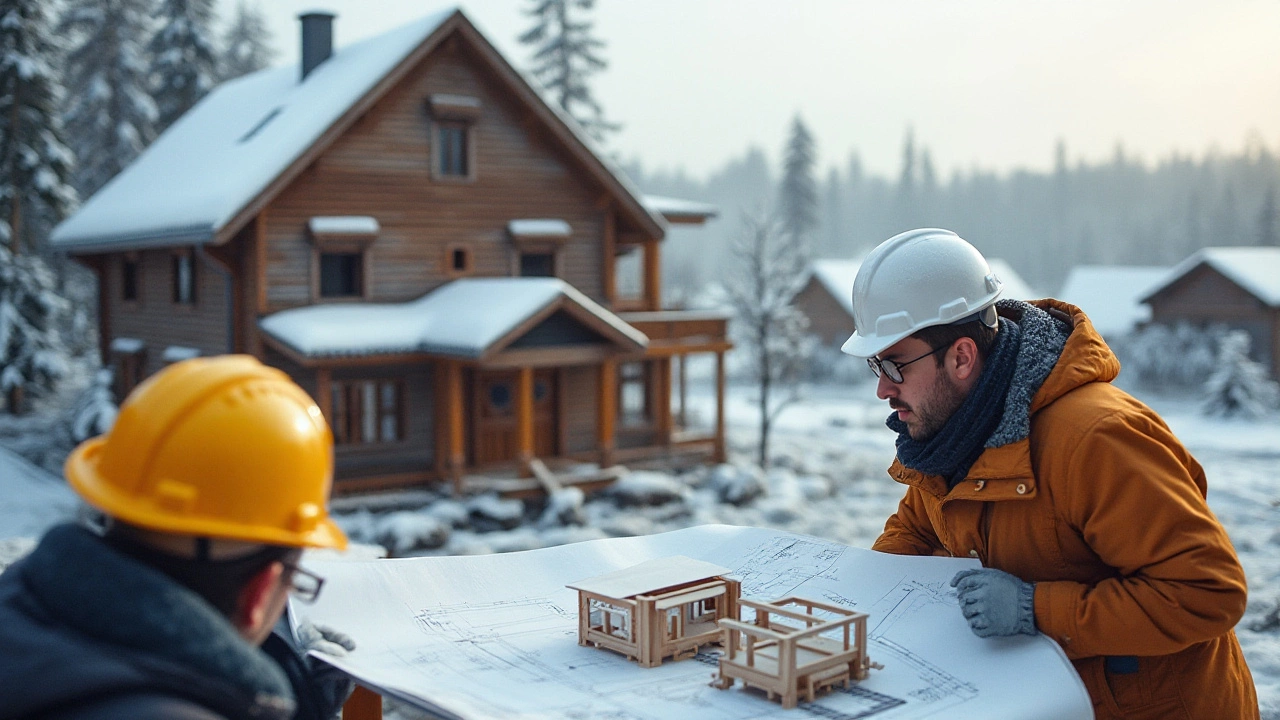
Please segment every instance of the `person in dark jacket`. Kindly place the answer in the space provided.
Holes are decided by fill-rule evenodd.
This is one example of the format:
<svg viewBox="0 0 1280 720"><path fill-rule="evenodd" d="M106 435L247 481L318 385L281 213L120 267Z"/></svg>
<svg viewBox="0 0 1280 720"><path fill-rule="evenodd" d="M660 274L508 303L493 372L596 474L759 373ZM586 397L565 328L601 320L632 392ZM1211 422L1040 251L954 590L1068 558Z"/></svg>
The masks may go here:
<svg viewBox="0 0 1280 720"><path fill-rule="evenodd" d="M68 482L104 518L98 526L70 524L52 528L30 554L0 575L0 718L191 718L303 718L317 720L335 717L352 685L342 674L308 657L286 627L273 637L291 591L301 599L315 599L323 580L297 566L303 547L344 549L347 540L325 511L332 477L332 436L316 404L284 374L244 355L189 360L172 365L142 384L125 400L112 431L78 446L65 465ZM332 649L353 647L342 635L310 631Z"/></svg>

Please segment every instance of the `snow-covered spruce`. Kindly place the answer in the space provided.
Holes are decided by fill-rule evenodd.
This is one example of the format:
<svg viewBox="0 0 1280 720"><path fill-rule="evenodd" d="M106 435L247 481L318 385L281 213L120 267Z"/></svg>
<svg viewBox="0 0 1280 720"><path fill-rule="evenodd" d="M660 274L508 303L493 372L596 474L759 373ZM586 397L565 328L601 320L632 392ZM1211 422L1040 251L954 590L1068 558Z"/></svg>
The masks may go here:
<svg viewBox="0 0 1280 720"><path fill-rule="evenodd" d="M7 411L13 414L24 412L30 399L45 396L53 391L57 381L68 373L67 353L61 330L71 311L70 304L55 292L56 282L53 272L40 256L16 256L5 247L0 246L0 389L3 393Z"/></svg>
<svg viewBox="0 0 1280 720"><path fill-rule="evenodd" d="M621 125L605 120L603 109L591 91L588 80L592 75L606 68L607 63L600 54L606 44L592 35L594 23L585 15L593 9L595 0L532 0L525 13L534 19L533 26L518 38L521 43L534 48L531 73L543 87L553 103L574 119L591 138L601 143L609 133L619 130Z"/></svg>
<svg viewBox="0 0 1280 720"><path fill-rule="evenodd" d="M149 89L150 71L145 49L148 38L153 3L148 0L67 0L59 25L59 34L71 39L73 46L66 58L67 106L63 115L69 144L76 158L74 184L81 197L89 197L131 162L154 139L158 111Z"/></svg>
<svg viewBox="0 0 1280 720"><path fill-rule="evenodd" d="M90 384L80 395L72 409L70 420L70 428L72 439L77 443L98 435L105 434L112 426L118 413L118 409L114 401L112 389L113 372L108 369L100 369L95 372Z"/></svg>
<svg viewBox="0 0 1280 720"><path fill-rule="evenodd" d="M159 112L158 127L161 132L172 124L211 90L217 79L218 56L212 28L215 14L213 0L161 0L157 9L157 31L148 45L155 84L152 91Z"/></svg>
<svg viewBox="0 0 1280 720"><path fill-rule="evenodd" d="M1264 366L1248 357L1251 340L1249 334L1242 330L1232 330L1221 338L1214 371L1205 382L1203 411L1205 415L1229 418L1256 419L1275 409L1280 398L1280 389L1275 381L1271 380Z"/></svg>
<svg viewBox="0 0 1280 720"><path fill-rule="evenodd" d="M220 79L224 81L236 78L267 67L272 63L275 53L271 45L271 35L260 7L250 4L244 0L240 0L224 37L219 70Z"/></svg>

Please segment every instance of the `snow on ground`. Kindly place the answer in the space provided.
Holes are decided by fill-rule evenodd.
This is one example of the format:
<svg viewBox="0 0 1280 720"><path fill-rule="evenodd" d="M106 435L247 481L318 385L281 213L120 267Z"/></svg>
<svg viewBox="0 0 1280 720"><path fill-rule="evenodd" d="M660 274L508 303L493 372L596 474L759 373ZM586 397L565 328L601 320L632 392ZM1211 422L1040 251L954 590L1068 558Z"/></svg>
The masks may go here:
<svg viewBox="0 0 1280 720"><path fill-rule="evenodd" d="M882 425L888 408L874 397L873 384L809 388L804 399L780 414L772 444L773 467L766 473L753 466L757 413L750 388L732 385L726 404L732 464L670 473L636 471L611 489L583 499L567 493L546 507L485 497L456 500L428 491L409 491L358 499L343 498L334 503L335 516L355 541L382 545L394 556L486 553L522 550L597 538L655 533L706 523L766 526L828 538L857 547L870 547L905 490L884 473L893 456L894 434ZM1209 477L1209 503L1231 535L1249 580L1251 601L1237 631L1257 686L1264 720L1280 720L1280 413L1249 423L1201 417L1198 400L1136 393L1156 408L1202 463ZM0 538L36 535L39 528L69 513L66 489L39 469L0 451ZM711 423L714 404L707 387L692 387L686 414L691 426ZM0 569L14 555L29 548L30 540L0 541ZM414 713L398 707L390 716L415 717ZM0 439L6 446L16 442L8 433Z"/></svg>

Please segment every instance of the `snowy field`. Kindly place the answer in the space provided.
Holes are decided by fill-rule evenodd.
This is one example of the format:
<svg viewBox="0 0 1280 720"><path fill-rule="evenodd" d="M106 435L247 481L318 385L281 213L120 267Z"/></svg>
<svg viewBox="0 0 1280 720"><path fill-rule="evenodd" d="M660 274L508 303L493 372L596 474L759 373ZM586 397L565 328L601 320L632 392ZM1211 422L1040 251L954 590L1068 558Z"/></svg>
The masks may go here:
<svg viewBox="0 0 1280 720"><path fill-rule="evenodd" d="M423 492L387 494L374 500L338 500L334 509L339 521L356 541L385 544L394 555L465 554L516 551L595 538L654 533L705 523L766 526L828 538L859 547L869 547L904 491L884 473L892 458L894 435L882 424L888 410L867 384L808 388L805 399L780 415L772 444L775 467L766 474L753 468L756 415L750 388L731 386L727 407L732 464L674 474L636 471L610 490L582 500L571 493L541 507L488 497L459 501ZM1196 400L1138 394L1161 413L1204 466L1210 480L1209 502L1230 533L1250 582L1250 603L1237 631L1256 682L1264 719L1280 720L1280 414L1258 422L1211 420L1200 416ZM30 546L30 540L12 540L14 536L30 537L39 527L71 513L64 486L8 452L0 456L0 566ZM712 398L695 390L690 396L689 423L711 421ZM22 442L9 433L0 439L7 446ZM414 716L389 704L391 715Z"/></svg>

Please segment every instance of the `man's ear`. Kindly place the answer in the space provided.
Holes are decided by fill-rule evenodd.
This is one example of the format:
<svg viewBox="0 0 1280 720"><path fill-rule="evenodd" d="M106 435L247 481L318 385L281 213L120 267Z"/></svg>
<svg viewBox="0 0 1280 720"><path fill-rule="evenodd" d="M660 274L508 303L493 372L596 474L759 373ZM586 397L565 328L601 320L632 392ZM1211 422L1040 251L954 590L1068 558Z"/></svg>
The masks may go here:
<svg viewBox="0 0 1280 720"><path fill-rule="evenodd" d="M283 565L279 562L272 562L250 578L241 591L238 600L235 624L243 633L254 634L267 622L275 623L275 619L266 617L278 582L284 571Z"/></svg>
<svg viewBox="0 0 1280 720"><path fill-rule="evenodd" d="M948 354L949 364L948 369L958 381L963 382L976 377L980 371L980 361L976 344L970 337L960 337L954 344Z"/></svg>

